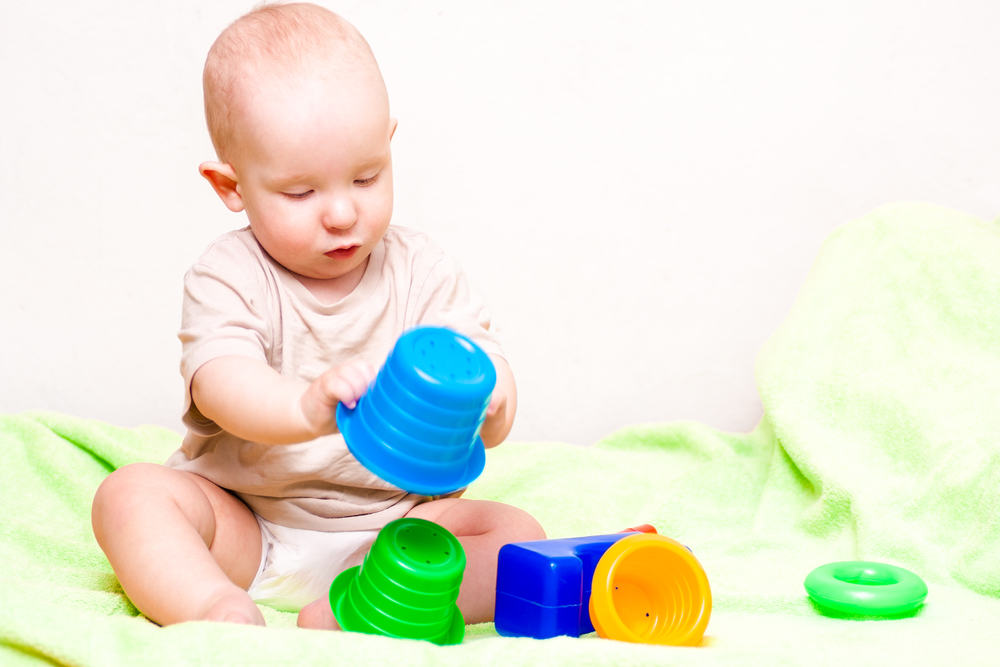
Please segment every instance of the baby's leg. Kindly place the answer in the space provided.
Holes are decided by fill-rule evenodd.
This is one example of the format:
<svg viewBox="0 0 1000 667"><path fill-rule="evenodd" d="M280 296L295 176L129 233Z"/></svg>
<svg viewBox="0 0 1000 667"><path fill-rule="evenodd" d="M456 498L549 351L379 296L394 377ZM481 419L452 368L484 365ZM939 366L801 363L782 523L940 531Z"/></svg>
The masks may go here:
<svg viewBox="0 0 1000 667"><path fill-rule="evenodd" d="M459 607L467 624L493 621L495 603L498 550L507 543L545 539L544 530L530 514L513 506L491 501L456 498L446 498L417 505L406 516L425 519L439 524L454 534L462 544L466 554L467 564L458 600Z"/></svg>
<svg viewBox="0 0 1000 667"><path fill-rule="evenodd" d="M406 515L435 522L453 533L463 545L467 563L458 600L465 622L470 624L491 621L494 615L498 550L506 543L545 539L544 531L535 519L525 512L513 506L491 501L456 498L446 498L417 505ZM300 627L336 629L336 624L326 598L320 598L300 611L299 622Z"/></svg>
<svg viewBox="0 0 1000 667"><path fill-rule="evenodd" d="M130 600L147 617L162 625L191 620L210 620L264 624L262 615L245 590L253 580L259 566L261 547L260 529L253 514L239 499L198 475L153 464L134 464L115 471L102 483L95 496L92 511L94 533Z"/></svg>

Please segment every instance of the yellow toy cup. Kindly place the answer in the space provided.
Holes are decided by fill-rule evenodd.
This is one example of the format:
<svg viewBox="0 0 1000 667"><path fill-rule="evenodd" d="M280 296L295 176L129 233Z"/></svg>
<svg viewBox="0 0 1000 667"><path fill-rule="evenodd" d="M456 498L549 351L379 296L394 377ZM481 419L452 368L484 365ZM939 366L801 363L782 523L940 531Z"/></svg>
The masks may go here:
<svg viewBox="0 0 1000 667"><path fill-rule="evenodd" d="M589 608L592 624L601 637L632 642L684 646L700 645L711 613L711 593L707 577L699 562L686 547L667 537L656 534L636 534L622 539L612 545L599 560L594 575Z"/></svg>

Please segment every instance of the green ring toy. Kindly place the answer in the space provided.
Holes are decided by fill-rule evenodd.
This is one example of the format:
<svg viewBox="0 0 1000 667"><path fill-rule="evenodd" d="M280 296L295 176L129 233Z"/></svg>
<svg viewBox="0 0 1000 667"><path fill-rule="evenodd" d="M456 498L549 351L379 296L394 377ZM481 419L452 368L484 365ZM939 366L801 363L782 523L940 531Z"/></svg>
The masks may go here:
<svg viewBox="0 0 1000 667"><path fill-rule="evenodd" d="M927 586L921 578L909 570L888 564L868 561L843 561L826 564L815 569L805 578L804 586L809 596L822 611L861 616L899 616L914 611L922 605L928 593Z"/></svg>

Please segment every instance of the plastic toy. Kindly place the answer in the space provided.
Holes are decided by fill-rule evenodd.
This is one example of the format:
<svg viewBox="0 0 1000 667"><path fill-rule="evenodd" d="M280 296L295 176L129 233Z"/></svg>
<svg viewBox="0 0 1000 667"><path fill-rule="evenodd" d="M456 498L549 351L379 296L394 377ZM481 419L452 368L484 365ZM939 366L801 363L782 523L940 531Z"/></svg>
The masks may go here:
<svg viewBox="0 0 1000 667"><path fill-rule="evenodd" d="M334 579L329 592L330 606L338 623L343 630L401 638L420 639L443 645L461 643L465 629L464 619L456 604L466 562L464 550L458 540L447 530L432 522L415 518L402 518L389 523L380 532L362 564L344 571Z"/></svg>
<svg viewBox="0 0 1000 667"><path fill-rule="evenodd" d="M712 598L708 579L700 564L685 546L667 537L653 534L635 534L613 544L599 561L594 574L589 607L592 622L600 637L632 642L692 646L700 644L711 614Z"/></svg>
<svg viewBox="0 0 1000 667"><path fill-rule="evenodd" d="M562 635L577 636L594 631L590 620L588 607L594 571L600 558L612 544L624 538L626 533L506 544L499 551L494 625L497 632L504 636L526 636L541 639Z"/></svg>
<svg viewBox="0 0 1000 667"><path fill-rule="evenodd" d="M487 354L468 338L449 329L436 327L419 327L401 335L372 385L353 410L338 404L337 413L338 425L352 454L371 471L383 479L409 492L425 495L440 495L466 486L481 474L485 463L485 449L479 433L496 380L496 371Z"/></svg>
<svg viewBox="0 0 1000 667"><path fill-rule="evenodd" d="M703 569L688 549L669 538L648 532L636 533L634 529L625 533L507 544L499 552L495 622L496 631L503 636L528 636L541 639L561 635L578 636L596 630L601 637L637 642L679 645L694 645L700 643L711 612L711 591Z"/></svg>
<svg viewBox="0 0 1000 667"><path fill-rule="evenodd" d="M927 586L921 578L907 569L883 563L868 561L843 561L826 564L815 569L805 578L804 585L807 593L821 611L835 615L849 615L888 617L908 615L923 604L928 592Z"/></svg>

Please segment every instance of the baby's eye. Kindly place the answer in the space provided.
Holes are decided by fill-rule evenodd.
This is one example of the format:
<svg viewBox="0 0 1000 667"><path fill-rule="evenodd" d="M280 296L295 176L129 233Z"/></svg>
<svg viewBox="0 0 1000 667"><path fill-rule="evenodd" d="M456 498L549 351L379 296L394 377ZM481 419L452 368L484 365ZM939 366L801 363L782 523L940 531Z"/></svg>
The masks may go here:
<svg viewBox="0 0 1000 667"><path fill-rule="evenodd" d="M282 194L286 197L292 199L304 199L311 195L315 191L311 190L301 192L283 192Z"/></svg>
<svg viewBox="0 0 1000 667"><path fill-rule="evenodd" d="M363 187L368 186L374 184L380 174L376 174L366 178L356 179L354 182L355 185Z"/></svg>

